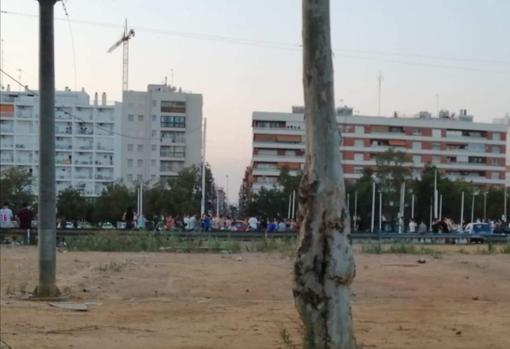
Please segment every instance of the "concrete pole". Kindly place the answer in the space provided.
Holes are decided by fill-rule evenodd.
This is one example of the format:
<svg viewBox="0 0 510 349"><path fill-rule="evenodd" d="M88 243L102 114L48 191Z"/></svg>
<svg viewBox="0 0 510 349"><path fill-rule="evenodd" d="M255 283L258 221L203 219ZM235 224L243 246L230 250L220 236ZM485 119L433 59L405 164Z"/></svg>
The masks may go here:
<svg viewBox="0 0 510 349"><path fill-rule="evenodd" d="M140 187L140 207L139 216L140 218L143 214L143 184L141 184Z"/></svg>
<svg viewBox="0 0 510 349"><path fill-rule="evenodd" d="M429 225L429 231L432 231L433 213L433 205L431 200L430 206L430 210Z"/></svg>
<svg viewBox="0 0 510 349"><path fill-rule="evenodd" d="M54 19L53 8L56 0L39 0L39 90L40 94L39 117L39 208L38 240L39 256L39 284L36 292L38 297L57 297L59 292L56 286L56 195L55 172L55 80L54 57Z"/></svg>
<svg viewBox="0 0 510 349"><path fill-rule="evenodd" d="M439 218L438 215L438 199L437 180L437 168L435 169L434 184L434 218Z"/></svg>
<svg viewBox="0 0 510 349"><path fill-rule="evenodd" d="M444 195L440 194L439 205L439 214L438 218L441 219L442 219L443 215L442 214L443 200L443 196Z"/></svg>
<svg viewBox="0 0 510 349"><path fill-rule="evenodd" d="M201 188L202 193L201 202L201 216L204 215L205 211L205 195L206 187L205 183L206 167L206 126L206 118L204 118L203 132L202 147L203 145L202 156L202 184Z"/></svg>
<svg viewBox="0 0 510 349"><path fill-rule="evenodd" d="M412 194L411 201L411 219L414 219L414 208L415 196L416 195Z"/></svg>
<svg viewBox="0 0 510 349"><path fill-rule="evenodd" d="M374 231L375 219L375 189L376 191L375 185L375 181L373 181L372 184L372 206L371 225L371 233L375 232Z"/></svg>
<svg viewBox="0 0 510 349"><path fill-rule="evenodd" d="M461 199L461 210L460 221L460 225L462 226L464 218L464 192L462 192Z"/></svg>
<svg viewBox="0 0 510 349"><path fill-rule="evenodd" d="M381 234L382 230L382 191L379 191L379 231Z"/></svg>
<svg viewBox="0 0 510 349"><path fill-rule="evenodd" d="M292 194L292 214L291 218L293 219L295 218L296 202L296 191L294 190Z"/></svg>
<svg viewBox="0 0 510 349"><path fill-rule="evenodd" d="M355 191L354 204L354 218L355 226L354 224L355 229L353 230L357 231L357 191Z"/></svg>
<svg viewBox="0 0 510 349"><path fill-rule="evenodd" d="M347 193L347 203L346 201L347 210L350 216L350 193Z"/></svg>

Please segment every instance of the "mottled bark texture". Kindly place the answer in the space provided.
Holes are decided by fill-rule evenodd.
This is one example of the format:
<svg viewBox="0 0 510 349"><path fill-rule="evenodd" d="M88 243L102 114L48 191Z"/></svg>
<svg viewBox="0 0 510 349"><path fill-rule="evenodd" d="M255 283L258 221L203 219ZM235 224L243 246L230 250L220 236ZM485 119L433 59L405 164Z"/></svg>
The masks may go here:
<svg viewBox="0 0 510 349"><path fill-rule="evenodd" d="M294 267L294 293L295 303L304 324L305 349L350 349L357 348L353 332L350 285L355 275L355 264L348 236L350 229L349 219L345 203L345 190L339 150L340 136L336 123L334 100L334 86L330 37L329 0L303 0L303 77L305 104L306 142L306 156L305 169L300 188L299 198L300 204L300 244Z"/></svg>

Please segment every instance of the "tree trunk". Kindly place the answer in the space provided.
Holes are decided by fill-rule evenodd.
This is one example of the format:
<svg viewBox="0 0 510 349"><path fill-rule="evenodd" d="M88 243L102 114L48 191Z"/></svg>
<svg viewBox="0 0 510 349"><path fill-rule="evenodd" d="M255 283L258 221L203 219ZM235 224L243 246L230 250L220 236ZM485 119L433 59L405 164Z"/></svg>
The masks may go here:
<svg viewBox="0 0 510 349"><path fill-rule="evenodd" d="M303 0L303 77L305 104L306 142L306 156L305 169L300 188L300 244L294 267L294 296L296 306L304 324L304 346L308 349L352 349L357 347L354 337L350 301L351 297L350 286L355 274L355 264L348 236L350 229L348 213L345 208L345 190L339 152L340 138L335 116L332 58L330 39L329 0Z"/></svg>

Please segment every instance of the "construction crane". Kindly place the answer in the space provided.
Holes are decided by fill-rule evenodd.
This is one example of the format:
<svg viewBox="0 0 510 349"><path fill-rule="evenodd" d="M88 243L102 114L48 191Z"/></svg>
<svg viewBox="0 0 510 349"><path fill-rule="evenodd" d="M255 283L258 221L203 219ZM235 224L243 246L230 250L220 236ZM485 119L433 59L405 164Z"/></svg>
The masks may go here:
<svg viewBox="0 0 510 349"><path fill-rule="evenodd" d="M118 46L123 45L123 65L122 86L122 91L128 91L128 79L129 45L129 40L135 36L135 32L132 28L128 30L127 24L127 20L126 18L125 23L124 31L121 37L116 43L111 46L107 52L110 53L115 50Z"/></svg>

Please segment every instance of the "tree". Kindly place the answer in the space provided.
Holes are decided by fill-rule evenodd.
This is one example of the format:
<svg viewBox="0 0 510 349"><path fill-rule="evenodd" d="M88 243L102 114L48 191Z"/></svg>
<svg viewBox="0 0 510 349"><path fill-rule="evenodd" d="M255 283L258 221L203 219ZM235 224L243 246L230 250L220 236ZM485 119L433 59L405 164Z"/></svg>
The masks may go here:
<svg viewBox="0 0 510 349"><path fill-rule="evenodd" d="M73 221L85 218L87 213L87 202L86 200L77 189L71 188L66 188L65 190L60 192L57 198L57 216L64 219Z"/></svg>
<svg viewBox="0 0 510 349"><path fill-rule="evenodd" d="M95 221L101 221L99 222L109 221L114 223L118 220L121 220L123 214L129 206L136 208L136 196L134 191L129 190L125 185L113 183L107 186L96 200Z"/></svg>
<svg viewBox="0 0 510 349"><path fill-rule="evenodd" d="M410 178L411 172L410 167L404 165L411 161L410 156L402 151L396 151L392 148L389 148L388 150L375 156L376 164L376 168L375 172L379 183L379 188L382 192L383 198L383 211L388 218L396 218L399 210L400 192L402 183L403 183Z"/></svg>
<svg viewBox="0 0 510 349"><path fill-rule="evenodd" d="M248 216L257 216L263 218L282 218L287 217L288 211L288 196L281 190L275 187L271 189L262 188L257 193L253 193L251 200L247 205L244 213Z"/></svg>
<svg viewBox="0 0 510 349"><path fill-rule="evenodd" d="M13 167L5 170L0 173L0 204L2 205L6 202L10 204L14 210L20 209L24 202L30 204L33 202L33 196L29 189L31 182L31 178L28 173L19 169Z"/></svg>
<svg viewBox="0 0 510 349"><path fill-rule="evenodd" d="M303 79L305 104L306 141L305 168L300 187L300 244L294 266L294 286L293 291L296 306L304 325L305 337L305 349L352 349L357 347L354 339L350 300L351 296L350 286L355 274L354 258L348 238L350 230L349 218L345 203L345 190L339 150L340 139L335 116L332 56L330 37L329 0L303 0Z"/></svg>

